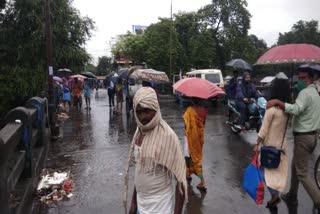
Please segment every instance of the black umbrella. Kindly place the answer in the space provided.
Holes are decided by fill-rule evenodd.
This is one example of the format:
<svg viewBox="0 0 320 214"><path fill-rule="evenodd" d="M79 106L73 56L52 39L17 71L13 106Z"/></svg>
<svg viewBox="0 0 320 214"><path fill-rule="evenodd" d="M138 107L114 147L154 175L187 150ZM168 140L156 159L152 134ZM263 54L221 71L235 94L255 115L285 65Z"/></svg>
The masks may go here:
<svg viewBox="0 0 320 214"><path fill-rule="evenodd" d="M96 76L91 72L83 72L80 74L89 78L96 78Z"/></svg>
<svg viewBox="0 0 320 214"><path fill-rule="evenodd" d="M235 69L239 69L252 71L252 69L250 65L245 61L241 59L234 59L232 60L227 63L226 64L226 65Z"/></svg>

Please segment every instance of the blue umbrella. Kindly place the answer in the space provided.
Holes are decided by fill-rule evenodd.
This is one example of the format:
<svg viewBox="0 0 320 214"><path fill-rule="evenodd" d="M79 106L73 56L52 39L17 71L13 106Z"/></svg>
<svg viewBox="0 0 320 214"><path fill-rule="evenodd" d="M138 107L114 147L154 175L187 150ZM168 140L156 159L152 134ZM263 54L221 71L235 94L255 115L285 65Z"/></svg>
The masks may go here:
<svg viewBox="0 0 320 214"><path fill-rule="evenodd" d="M241 59L234 59L226 63L226 65L235 69L240 69L245 70L252 71L252 69L250 65L245 61Z"/></svg>
<svg viewBox="0 0 320 214"><path fill-rule="evenodd" d="M124 80L128 78L129 74L129 69L127 68L120 70L118 75L119 77L120 78Z"/></svg>

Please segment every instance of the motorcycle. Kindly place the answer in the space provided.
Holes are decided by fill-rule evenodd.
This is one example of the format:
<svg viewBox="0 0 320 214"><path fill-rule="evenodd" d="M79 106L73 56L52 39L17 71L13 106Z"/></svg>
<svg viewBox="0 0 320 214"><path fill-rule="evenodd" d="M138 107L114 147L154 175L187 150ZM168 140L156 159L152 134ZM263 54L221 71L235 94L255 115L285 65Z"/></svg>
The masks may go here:
<svg viewBox="0 0 320 214"><path fill-rule="evenodd" d="M247 104L248 109L248 113L249 117L245 123L245 130L249 131L250 130L255 130L259 132L262 122L266 109L267 100L263 97L259 97L257 100L253 99L250 99L250 101L248 105ZM228 121L226 122L229 126L230 124L231 131L235 134L239 134L242 130L242 128L240 124L240 112L238 112L236 108L236 104L234 100L228 100L227 104L228 114Z"/></svg>

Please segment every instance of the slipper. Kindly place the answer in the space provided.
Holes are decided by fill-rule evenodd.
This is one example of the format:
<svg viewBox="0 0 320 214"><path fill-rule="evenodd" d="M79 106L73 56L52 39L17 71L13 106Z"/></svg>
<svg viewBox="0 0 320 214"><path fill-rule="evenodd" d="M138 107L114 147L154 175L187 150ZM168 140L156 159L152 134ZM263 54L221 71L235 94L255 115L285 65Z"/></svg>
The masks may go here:
<svg viewBox="0 0 320 214"><path fill-rule="evenodd" d="M197 189L202 192L207 192L207 188L203 186L204 187L196 186Z"/></svg>

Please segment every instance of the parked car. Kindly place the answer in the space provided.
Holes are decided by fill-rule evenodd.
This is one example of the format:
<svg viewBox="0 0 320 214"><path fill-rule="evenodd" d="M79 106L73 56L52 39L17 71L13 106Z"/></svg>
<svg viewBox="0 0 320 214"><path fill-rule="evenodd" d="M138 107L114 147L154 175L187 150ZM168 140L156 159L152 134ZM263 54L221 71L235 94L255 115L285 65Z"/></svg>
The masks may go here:
<svg viewBox="0 0 320 214"><path fill-rule="evenodd" d="M224 88L224 81L223 76L221 70L217 69L202 69L200 70L195 70L187 73L187 77L195 77L204 79L209 81L213 83L218 85L219 87Z"/></svg>

